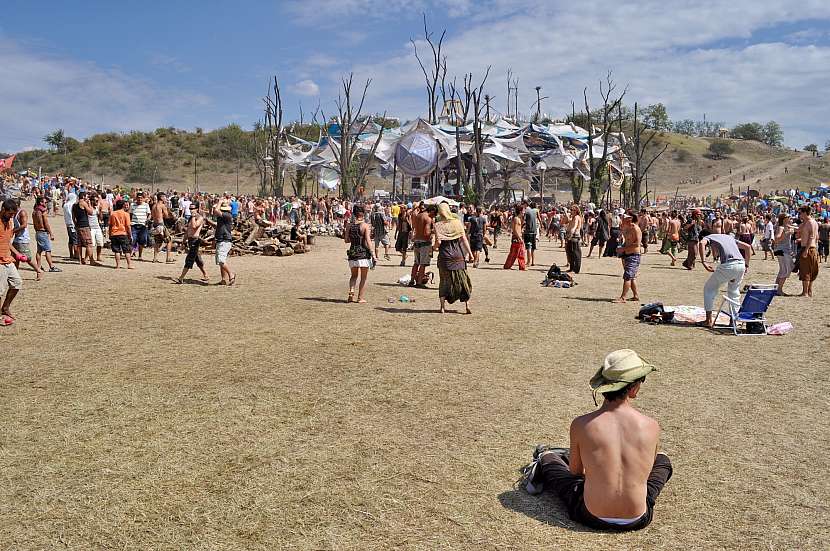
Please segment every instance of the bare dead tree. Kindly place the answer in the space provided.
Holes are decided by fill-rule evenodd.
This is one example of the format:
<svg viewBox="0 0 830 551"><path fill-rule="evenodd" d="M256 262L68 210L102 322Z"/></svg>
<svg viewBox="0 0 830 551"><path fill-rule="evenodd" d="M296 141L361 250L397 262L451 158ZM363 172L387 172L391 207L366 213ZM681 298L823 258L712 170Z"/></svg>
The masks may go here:
<svg viewBox="0 0 830 551"><path fill-rule="evenodd" d="M260 183L258 189L258 196L266 196L270 190L267 174L267 170L269 165L268 156L268 136L262 120L259 120L254 123L250 144L250 154L253 158L260 177Z"/></svg>
<svg viewBox="0 0 830 551"><path fill-rule="evenodd" d="M446 33L445 28L436 42L433 38L434 34L429 30L425 12L423 16L424 32L424 38L430 50L431 58L426 64L419 54L417 44L414 38L410 38L416 58L424 76L428 100L428 116L430 124L436 124L438 116L438 83L441 82L442 97L446 97L445 81L447 72L446 59L442 54L443 43Z"/></svg>
<svg viewBox="0 0 830 551"><path fill-rule="evenodd" d="M266 147L262 158L270 163L271 177L269 184L270 196L283 196L283 181L281 169L281 154L279 148L283 133L283 111L281 93L277 77L273 76L273 82L269 81L269 85L267 93L263 100L265 104L263 126L266 137Z"/></svg>
<svg viewBox="0 0 830 551"><path fill-rule="evenodd" d="M613 79L613 75L610 70L606 76L605 82L599 81L599 92L603 103L601 109L599 124L599 132L594 135L594 122L587 95L587 86L583 91L584 102L588 123L588 145L590 180L589 187L591 201L599 204L600 197L605 194L600 192L602 187L601 176L607 167L608 159L609 134L616 120L614 113L622 102L624 97L628 90L628 85L616 99L611 99L617 87ZM603 147L603 153L600 159L595 159L593 152L594 139L602 137Z"/></svg>
<svg viewBox="0 0 830 551"><path fill-rule="evenodd" d="M341 182L341 194L348 189L353 196L359 187L364 184L377 148L382 138L386 122L386 113L384 112L377 137L373 143L367 155L360 159L359 137L372 122L372 116L363 116L363 109L368 89L371 83L371 79L367 79L363 88L359 101L352 101L353 72L341 78L341 91L336 102L338 112L337 121L340 127L340 134L339 138L329 135L326 127L329 146L335 157Z"/></svg>
<svg viewBox="0 0 830 551"><path fill-rule="evenodd" d="M639 114L638 105L635 101L634 110L634 124L632 140L627 145L627 154L632 162L632 170L631 185L626 198L626 205L637 209L644 197L641 193L642 189L642 184L655 161L664 154L669 146L667 142L661 150L652 155L648 155L648 149L652 141L659 132L651 130L649 135L644 141L642 134L644 127L639 122Z"/></svg>
<svg viewBox="0 0 830 551"><path fill-rule="evenodd" d="M482 168L483 145L482 128L482 111L485 106L482 102L483 96L483 91L492 66L488 66L480 83L476 88L472 85L473 77L472 72L465 84L465 94L472 100L473 110L473 143L474 157L473 155L475 182L474 191L479 201L483 201L484 183Z"/></svg>

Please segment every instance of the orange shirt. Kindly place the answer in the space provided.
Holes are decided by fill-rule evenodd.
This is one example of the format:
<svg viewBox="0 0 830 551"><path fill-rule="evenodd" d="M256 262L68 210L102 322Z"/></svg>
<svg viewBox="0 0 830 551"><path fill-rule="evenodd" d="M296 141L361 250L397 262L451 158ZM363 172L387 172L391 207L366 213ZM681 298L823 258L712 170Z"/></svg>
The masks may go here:
<svg viewBox="0 0 830 551"><path fill-rule="evenodd" d="M112 212L110 219L110 236L125 236L129 234L131 228L130 223L130 216L125 210L117 210Z"/></svg>
<svg viewBox="0 0 830 551"><path fill-rule="evenodd" d="M11 251L10 247L14 231L14 221L10 218L7 223L3 222L0 218L0 264L9 264L15 261L11 255Z"/></svg>

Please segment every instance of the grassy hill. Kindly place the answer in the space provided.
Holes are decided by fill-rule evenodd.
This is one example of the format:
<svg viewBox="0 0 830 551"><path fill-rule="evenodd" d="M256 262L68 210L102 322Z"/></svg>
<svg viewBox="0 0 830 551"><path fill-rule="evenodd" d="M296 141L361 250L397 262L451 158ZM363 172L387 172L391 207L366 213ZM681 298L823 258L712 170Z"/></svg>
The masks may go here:
<svg viewBox="0 0 830 551"><path fill-rule="evenodd" d="M162 188L193 189L196 177L200 189L213 192L236 191L238 174L239 190L244 193L255 193L259 183L259 174L253 161L251 142L253 133L233 125L208 132L161 128L151 132L109 133L94 135L81 142L68 137L66 151L45 149L20 153L15 163L15 169L29 168L36 171L40 168L46 173L64 172L111 185L127 183ZM648 179L649 189L663 195L685 194L689 195L726 194L749 186L763 191L795 187L804 189L830 180L830 167L824 158L816 158L806 153L770 147L754 141L730 140L735 152L724 159L714 159L707 153L711 138L701 138L662 132L653 141L649 151L656 151L668 144L668 150L653 166ZM370 189L391 189L391 182L372 175L368 183ZM316 139L318 134L314 131L307 136L300 132L301 137ZM291 185L286 183L286 193L290 193ZM563 192L563 200L570 194Z"/></svg>

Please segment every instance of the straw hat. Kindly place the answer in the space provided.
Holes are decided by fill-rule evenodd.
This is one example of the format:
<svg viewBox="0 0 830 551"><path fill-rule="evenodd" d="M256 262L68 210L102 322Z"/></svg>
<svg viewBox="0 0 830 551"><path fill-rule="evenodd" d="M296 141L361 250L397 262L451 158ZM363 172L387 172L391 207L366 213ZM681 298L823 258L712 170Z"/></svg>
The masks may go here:
<svg viewBox="0 0 830 551"><path fill-rule="evenodd" d="M606 357L603 365L591 379L590 384L594 391L594 395L619 390L650 373L655 367L645 362L635 351L628 349L622 349L609 353Z"/></svg>

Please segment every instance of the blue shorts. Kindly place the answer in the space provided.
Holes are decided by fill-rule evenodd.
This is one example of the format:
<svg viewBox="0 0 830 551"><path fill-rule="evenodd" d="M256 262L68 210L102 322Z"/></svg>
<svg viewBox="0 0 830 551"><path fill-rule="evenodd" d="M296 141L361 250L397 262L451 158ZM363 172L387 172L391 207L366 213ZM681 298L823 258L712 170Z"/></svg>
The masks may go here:
<svg viewBox="0 0 830 551"><path fill-rule="evenodd" d="M42 253L51 252L51 243L48 232L44 231L37 231L36 234L37 252Z"/></svg>
<svg viewBox="0 0 830 551"><path fill-rule="evenodd" d="M139 246L148 247L150 243L149 238L149 234L148 229L146 225L131 225L132 235L132 243Z"/></svg>

